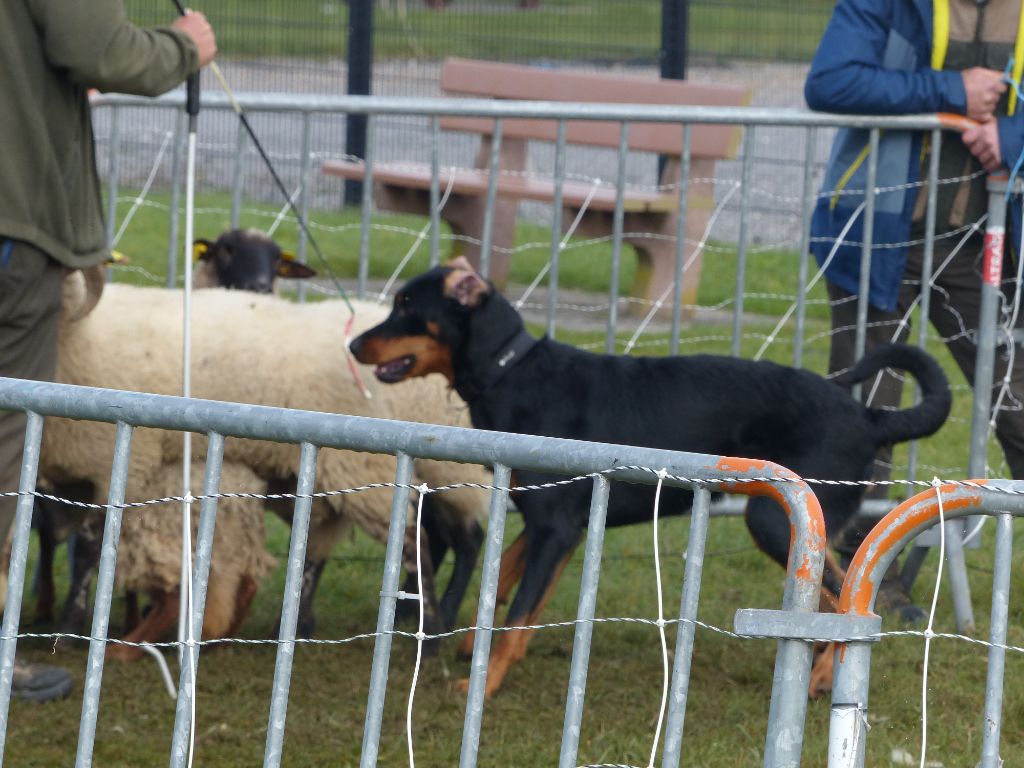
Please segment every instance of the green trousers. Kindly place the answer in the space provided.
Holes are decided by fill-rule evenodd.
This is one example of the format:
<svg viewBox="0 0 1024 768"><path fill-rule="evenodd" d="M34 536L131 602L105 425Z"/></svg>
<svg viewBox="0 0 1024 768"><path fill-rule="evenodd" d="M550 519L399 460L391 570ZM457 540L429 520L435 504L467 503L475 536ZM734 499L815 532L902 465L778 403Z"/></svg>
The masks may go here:
<svg viewBox="0 0 1024 768"><path fill-rule="evenodd" d="M34 247L23 242L6 239L0 236L0 376L36 380L52 380L56 370L58 328L64 267ZM21 469L26 417L23 413L0 411L0 493L18 491ZM0 497L0 545L5 540L13 520L16 504L16 497Z"/></svg>

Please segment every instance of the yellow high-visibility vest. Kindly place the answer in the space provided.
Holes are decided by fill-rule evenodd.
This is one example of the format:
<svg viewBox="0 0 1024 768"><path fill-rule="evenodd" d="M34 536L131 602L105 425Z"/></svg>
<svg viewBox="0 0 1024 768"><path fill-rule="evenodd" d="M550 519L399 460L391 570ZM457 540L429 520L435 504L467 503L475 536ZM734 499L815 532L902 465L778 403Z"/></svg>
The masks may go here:
<svg viewBox="0 0 1024 768"><path fill-rule="evenodd" d="M933 42L931 66L936 70L942 70L948 47L950 22L949 0L933 0ZM1018 29L1013 55L1012 78L1015 83L1020 84L1022 75L1024 71L1024 8L1022 8L1018 24ZM1008 115L1014 115L1017 98L1015 89L1011 88L1008 103Z"/></svg>

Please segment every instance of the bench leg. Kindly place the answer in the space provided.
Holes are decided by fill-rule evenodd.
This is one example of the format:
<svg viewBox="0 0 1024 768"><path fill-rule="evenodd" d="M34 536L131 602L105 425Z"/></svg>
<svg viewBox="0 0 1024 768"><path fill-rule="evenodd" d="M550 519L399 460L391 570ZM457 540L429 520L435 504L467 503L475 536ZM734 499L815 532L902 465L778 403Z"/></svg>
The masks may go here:
<svg viewBox="0 0 1024 768"><path fill-rule="evenodd" d="M684 244L684 269L681 288L676 286L675 291L669 290L675 279L677 245L676 240L677 216L654 216L646 213L625 216L624 231L635 233L649 233L648 236L626 236L623 240L633 246L637 254L637 266L631 291L632 296L654 302L663 301L658 313L669 314L676 298L681 301L683 317L692 317L696 305L704 250L691 243ZM701 236L707 223L708 215L707 210L692 210L687 214L687 229L693 241ZM634 314L646 314L649 310L648 306L635 303L629 311Z"/></svg>
<svg viewBox="0 0 1024 768"><path fill-rule="evenodd" d="M670 316L675 297L679 297L682 303L682 314L684 318L692 317L697 298L703 253L692 244L684 245L684 269L681 293L677 287L674 295L670 287L675 280L677 214L632 213L625 215L623 223L623 242L633 247L637 256L637 266L629 295L652 302L663 301L659 314ZM576 236L598 238L610 236L614 230L612 212L590 211L585 215L575 231ZM692 240L702 237L710 212L704 207L691 207L687 217L687 230ZM651 311L648 304L631 303L626 309L627 314L643 315ZM577 210L567 209L563 216L563 222L573 222Z"/></svg>
<svg viewBox="0 0 1024 768"><path fill-rule="evenodd" d="M440 218L447 223L456 239L452 241L451 256L464 255L479 270L485 211L485 199L476 195L451 194L440 212ZM496 202L492 226L491 253L489 261L489 277L501 291L506 287L511 252L515 239L515 229L518 206L518 200L498 198ZM425 216L430 216L429 191L402 187L394 185L375 184L375 205L381 210Z"/></svg>
<svg viewBox="0 0 1024 768"><path fill-rule="evenodd" d="M455 239L452 245L452 256L464 255L476 269L480 268L486 202L484 198L471 196L451 196L441 215L450 225ZM515 231L518 208L518 200L498 198L495 203L492 225L488 278L502 291L507 285L511 251L515 243Z"/></svg>

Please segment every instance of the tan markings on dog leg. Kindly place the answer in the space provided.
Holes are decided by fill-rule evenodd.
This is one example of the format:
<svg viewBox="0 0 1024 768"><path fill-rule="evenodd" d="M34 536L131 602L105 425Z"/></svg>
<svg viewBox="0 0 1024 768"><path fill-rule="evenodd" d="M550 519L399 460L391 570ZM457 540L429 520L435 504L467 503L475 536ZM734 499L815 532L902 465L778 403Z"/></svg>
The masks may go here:
<svg viewBox="0 0 1024 768"><path fill-rule="evenodd" d="M558 565L546 590L534 611L526 617L525 625L531 626L539 623L543 611L554 592L557 585L563 573L575 550L574 546ZM525 657L527 647L535 631L531 629L514 633L519 636L519 640L515 647L516 654L513 661L518 661Z"/></svg>
<svg viewBox="0 0 1024 768"><path fill-rule="evenodd" d="M836 643L830 641L818 656L812 668L808 693L809 699L816 699L822 694L831 690L833 681L833 675L836 647Z"/></svg>
<svg viewBox="0 0 1024 768"><path fill-rule="evenodd" d="M506 549L502 555L499 567L499 576L496 597L496 608L505 605L513 588L522 578L525 568L525 550L527 538L524 530L517 537ZM466 633L460 642L456 652L459 657L465 659L471 658L474 640L474 632L470 631ZM475 615L473 625L478 624Z"/></svg>
<svg viewBox="0 0 1024 768"><path fill-rule="evenodd" d="M819 605L818 612L823 613L834 613L838 612L838 597L832 593L829 589L821 586L819 596Z"/></svg>
<svg viewBox="0 0 1024 768"><path fill-rule="evenodd" d="M825 566L832 574L837 584L842 585L845 580L846 572L839 563L834 554L830 549L826 549L825 554Z"/></svg>
<svg viewBox="0 0 1024 768"><path fill-rule="evenodd" d="M529 629L503 631L489 659L485 689L485 695L488 699L498 690L512 665L525 657L527 647L535 630ZM566 554L556 568L551 581L534 611L524 617L509 617L506 622L506 627L533 625L537 623L561 576L575 548ZM464 692L468 690L468 678L460 682L460 687Z"/></svg>

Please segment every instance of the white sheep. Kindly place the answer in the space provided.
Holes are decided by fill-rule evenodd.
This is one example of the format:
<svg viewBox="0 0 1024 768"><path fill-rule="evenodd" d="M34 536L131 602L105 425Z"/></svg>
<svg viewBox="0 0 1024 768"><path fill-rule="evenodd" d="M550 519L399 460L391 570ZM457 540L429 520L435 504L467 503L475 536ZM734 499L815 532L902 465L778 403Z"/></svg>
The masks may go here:
<svg viewBox="0 0 1024 768"><path fill-rule="evenodd" d="M151 611L122 638L130 642L154 642L175 626L178 619L181 555L181 502L165 502L160 504L125 508L122 518L122 531L116 570L116 586L130 591L147 593L152 601ZM231 637L245 617L260 582L275 567L276 561L265 549L264 508L260 499L226 496L218 499L215 531L201 637L205 639ZM146 501L181 495L182 470L180 465L166 464L151 473L126 501ZM222 465L219 487L220 493L264 494L267 483L242 464L227 462ZM114 645L108 652L110 656L127 660L137 658L143 652L136 646ZM194 543L200 519L200 503L192 506L192 530ZM190 470L194 478L202 479L204 468L203 462L194 462Z"/></svg>
<svg viewBox="0 0 1024 768"><path fill-rule="evenodd" d="M366 374L363 382L375 397L365 400L345 364L343 329L350 313L342 301L296 304L269 296L215 289L196 292L193 297L192 395L201 398L438 423L468 425L464 407L446 399L444 382L438 377L413 380L408 387L385 387ZM181 379L182 291L113 284L106 287L102 301L83 318L61 324L58 380L66 383L168 394L178 394ZM382 541L387 535L391 493L385 489L315 500L307 558L309 570L299 632L308 636L314 628L310 600L325 559L352 522ZM40 472L52 482L88 481L96 499L106 498L113 441L112 425L50 418L45 429ZM473 551L457 552L456 574L446 596L444 619L434 618L434 627L453 623L482 536L477 519L485 504L480 490L462 489L430 497L451 540ZM298 459L298 446L230 439L225 442L225 461L249 466L274 492L293 489ZM324 449L318 461L317 490L355 487L394 478L394 459L390 456ZM134 434L128 480L130 490L145 487L152 475L181 460L181 435L140 428ZM480 467L421 461L416 464L417 480L433 485L488 481ZM358 302L354 334L379 322L388 311L374 304ZM66 299L69 316L80 315L74 297ZM196 458L201 457L206 441L194 440ZM122 546L133 547L131 530L125 531ZM430 585L429 563L425 561L426 584ZM114 338L118 328L130 330Z"/></svg>

